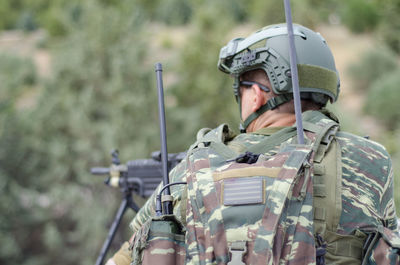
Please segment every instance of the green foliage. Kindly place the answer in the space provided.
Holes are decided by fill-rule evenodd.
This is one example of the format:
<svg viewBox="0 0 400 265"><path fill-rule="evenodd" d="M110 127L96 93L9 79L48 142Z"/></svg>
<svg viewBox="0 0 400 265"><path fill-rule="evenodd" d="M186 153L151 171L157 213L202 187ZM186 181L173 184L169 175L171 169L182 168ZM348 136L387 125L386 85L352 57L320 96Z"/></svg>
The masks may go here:
<svg viewBox="0 0 400 265"><path fill-rule="evenodd" d="M69 36L55 51L54 77L45 88L39 102L37 110L33 113L38 125L34 127L36 137L44 153L50 157L49 162L52 166L41 172L41 176L53 184L48 192L55 204L64 208L60 216L64 220L65 226L55 226L45 232L44 247L52 255L48 258L51 263L58 263L54 259L83 264L93 263L94 256L85 253L97 253L106 234L106 217L109 221L116 206L117 194L104 196L101 188L93 185L94 181L86 172L90 166L109 163L105 153L115 147L121 147L121 159L131 159L141 157L158 148L157 137L157 124L148 121L157 119L157 113L154 107L156 100L153 77L149 71L150 66L146 64L146 43L141 36L142 27L139 12L135 13L127 11L124 15L114 8L101 8L89 3L84 9L84 16L81 24L71 27ZM48 248L57 241L60 245L54 249ZM57 234L62 234L62 241ZM70 251L62 251L68 247Z"/></svg>
<svg viewBox="0 0 400 265"><path fill-rule="evenodd" d="M342 2L343 6L341 14L342 14L342 18L344 23L348 27L354 32L358 33L373 30L377 26L380 21L380 15L378 6L377 1L373 0L346 0Z"/></svg>
<svg viewBox="0 0 400 265"><path fill-rule="evenodd" d="M0 29L12 29L16 28L31 31L36 29L39 27L45 28L52 36L58 36L66 34L65 24L67 19L74 18L74 10L78 4L84 1L79 0L38 0L34 1L26 0L18 0L8 1L4 0L0 2L0 14L2 18L2 22L0 22Z"/></svg>
<svg viewBox="0 0 400 265"><path fill-rule="evenodd" d="M234 126L238 124L237 115L238 117L237 106L233 96L232 80L226 75L217 70L217 64L219 51L222 45L227 41L224 37L225 31L229 26L231 21L223 17L223 4L211 6L211 5L198 8L194 18L194 24L188 39L189 40L182 49L176 71L179 75L179 79L171 89L173 94L177 101L177 108L173 110L171 115L177 124L175 130L180 131L179 135L172 135L171 143L179 142L178 138L191 139L196 131L202 127L209 127L213 128L223 122L227 122Z"/></svg>
<svg viewBox="0 0 400 265"><path fill-rule="evenodd" d="M52 36L61 36L66 35L67 31L64 19L65 15L65 14L59 12L58 8L50 8L40 16L40 20L41 24L43 24L48 33Z"/></svg>
<svg viewBox="0 0 400 265"><path fill-rule="evenodd" d="M198 8L207 4L203 1L181 0L155 0L151 1L141 0L136 0L135 5L141 8L151 20L165 23L169 25L180 25L189 23L192 19L197 8ZM246 3L240 0L222 0L218 1L208 2L209 5L223 12L237 22L241 22L246 21L248 16ZM218 17L219 14L213 14Z"/></svg>
<svg viewBox="0 0 400 265"><path fill-rule="evenodd" d="M54 76L39 88L40 93L36 106L27 110L9 107L0 113L1 124L0 137L0 170L2 198L0 204L2 215L0 235L6 242L1 246L0 263L21 264L92 264L107 234L107 226L111 221L121 194L117 191L112 193L99 181L88 174L90 166L110 164L108 151L115 147L120 147L122 161L142 157L159 148L158 133L155 83L152 68L148 63L146 49L148 45L142 34L143 28L140 11L127 10L124 14L112 7L100 7L90 2L84 5L82 24L70 23L68 37L54 47L52 68ZM25 63L11 60L0 60L7 66L0 72L18 78L4 83L7 101L12 101L17 90L35 81L36 77L25 73ZM123 231L125 240L130 236L125 222ZM126 219L133 218L131 213Z"/></svg>
<svg viewBox="0 0 400 265"><path fill-rule="evenodd" d="M202 9L204 5L208 5L214 8L220 12L219 15L212 11L212 13L215 17L217 23L221 23L223 19L229 21L233 25L239 22L249 21L252 14L249 13L249 4L247 1L235 0L221 0L217 2L215 1L199 1L197 8ZM221 18L221 20L217 19L217 18Z"/></svg>
<svg viewBox="0 0 400 265"><path fill-rule="evenodd" d="M25 11L20 15L16 24L16 26L19 30L20 29L27 31L33 31L37 29L38 27L38 26L31 12Z"/></svg>
<svg viewBox="0 0 400 265"><path fill-rule="evenodd" d="M382 16L386 19L382 19L380 27L378 29L378 33L383 39L386 44L394 51L398 54L400 54L400 19L399 15L400 11L400 1L396 0L384 0L379 3L381 4Z"/></svg>
<svg viewBox="0 0 400 265"><path fill-rule="evenodd" d="M0 83L2 87L0 91L0 100L8 98L12 95L12 98L16 98L25 87L33 85L37 80L35 68L31 59L22 58L12 55L4 53L0 53Z"/></svg>
<svg viewBox="0 0 400 265"><path fill-rule="evenodd" d="M323 1L317 0L309 0L307 5L303 5L304 9L308 10L308 11L312 10L313 13L315 13L317 21L328 23L329 21L330 16L334 15L334 16L338 15L338 11L341 5L339 4L337 0L327 0Z"/></svg>
<svg viewBox="0 0 400 265"><path fill-rule="evenodd" d="M358 62L350 67L350 72L355 82L355 88L362 92L367 94L367 99L364 105L364 112L375 117L381 121L388 129L392 131L399 127L400 123L400 113L397 106L400 99L400 94L398 90L400 67L397 56L393 51L383 46L378 46L373 49L363 54Z"/></svg>
<svg viewBox="0 0 400 265"><path fill-rule="evenodd" d="M389 129L393 130L399 127L400 123L400 110L399 106L400 98L400 94L398 90L398 85L400 81L400 68L390 74L385 75L379 79L374 82L371 86L364 109L367 113L373 115L386 125Z"/></svg>
<svg viewBox="0 0 400 265"><path fill-rule="evenodd" d="M283 1L278 1L268 0L266 1L249 1L249 12L251 20L257 23L260 27L271 24L276 24L285 22L285 17Z"/></svg>
<svg viewBox="0 0 400 265"><path fill-rule="evenodd" d="M265 0L267 1L251 0L253 1L248 1L249 9L248 13L251 21L255 22L260 27L272 24L285 23L285 16L284 5L283 1ZM292 1L291 4L293 20L296 23L303 24L304 26L313 27L318 19L318 13L313 10L315 10L314 6L318 5L311 0L298 0L296 1Z"/></svg>
<svg viewBox="0 0 400 265"><path fill-rule="evenodd" d="M0 30L6 29L10 29L14 27L15 27L15 23L18 17L18 11L14 8L14 1L0 0L0 18L1 16L0 23ZM19 2L20 1L15 1L15 2Z"/></svg>
<svg viewBox="0 0 400 265"><path fill-rule="evenodd" d="M56 37L63 36L67 34L68 24L72 22L77 22L80 20L81 10L83 5L83 1L79 0L58 0L56 1L42 0L34 4L32 3L30 8L37 16L36 20L51 36Z"/></svg>
<svg viewBox="0 0 400 265"><path fill-rule="evenodd" d="M162 0L156 8L155 19L159 21L165 22L166 24L173 25L180 25L188 23L191 18L192 14L192 7L190 1L186 0Z"/></svg>
<svg viewBox="0 0 400 265"><path fill-rule="evenodd" d="M10 109L13 109L18 99L22 97L25 92L32 88L36 81L37 80L35 68L32 61L29 59L22 58L7 54L0 53L0 114L3 110L7 113Z"/></svg>
<svg viewBox="0 0 400 265"><path fill-rule="evenodd" d="M44 264L92 264L102 244L121 195L103 186L101 182L88 174L88 168L98 165L108 165L110 161L108 152L115 147L120 149L122 161L145 157L159 148L157 104L153 63L161 60L164 64L166 91L168 146L170 152L183 151L193 141L195 133L200 127L214 127L225 121L234 127L238 124L238 107L232 94L232 78L216 70L219 49L233 37L231 30L240 23L251 22L251 28L284 22L283 3L270 0L223 0L219 1L187 0L90 0L22 0L0 1L0 29L17 27L27 30L43 27L51 36L46 46L52 49L52 77L47 80L38 79L33 61L0 53L0 169L0 236L2 243L0 250L0 263L29 265ZM381 80L371 86L371 100L371 114L383 119L385 113L395 113L388 120L397 120L396 103L399 99L394 87L399 81L394 72L387 76L396 60L394 54L380 48L366 57L355 75L369 84L376 80ZM337 10L337 1L298 0L292 2L294 21L311 27ZM390 47L396 51L396 27L388 22L380 24L380 29L394 33L385 35L394 39ZM123 228L116 240L117 245L128 238L131 232ZM29 93L35 94L33 105L25 106L21 100ZM170 33L171 25L186 25L188 30L179 27L179 36ZM398 146L390 150L398 161ZM122 226L127 228L126 221L133 217L129 213ZM392 5L398 0L384 0ZM382 12L384 3L377 12ZM373 5L371 1L362 5ZM352 0L349 7L357 1Z"/></svg>
<svg viewBox="0 0 400 265"><path fill-rule="evenodd" d="M29 136L31 131L25 124L25 119L17 114L18 99L36 83L36 74L31 60L24 59L6 54L0 54L0 61L0 147L0 206L0 237L5 240L0 248L0 262L5 262L15 260L15 257L22 257L25 253L27 245L34 247L34 245L29 239L30 234L29 231L34 231L32 225L35 218L40 217L29 216L28 210L31 203L24 192L27 191L32 180L31 175L31 164L27 163L25 159L31 155L30 143L25 136ZM25 247L20 247L20 243L26 241ZM27 230L20 229L25 226Z"/></svg>
<svg viewBox="0 0 400 265"><path fill-rule="evenodd" d="M350 66L349 71L352 76L356 80L355 84L356 88L365 93L368 92L369 87L378 79L396 70L399 64L396 58L396 54L389 49L383 46L380 47L378 46L364 53L356 63Z"/></svg>

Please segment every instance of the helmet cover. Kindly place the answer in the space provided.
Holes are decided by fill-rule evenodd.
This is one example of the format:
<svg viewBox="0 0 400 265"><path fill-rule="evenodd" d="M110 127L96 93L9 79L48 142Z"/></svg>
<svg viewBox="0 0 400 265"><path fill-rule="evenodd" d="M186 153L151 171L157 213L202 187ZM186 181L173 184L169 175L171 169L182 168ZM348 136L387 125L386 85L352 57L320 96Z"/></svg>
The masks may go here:
<svg viewBox="0 0 400 265"><path fill-rule="evenodd" d="M257 31L246 38L235 38L222 48L219 56L218 67L222 72L230 74L235 78L234 86L234 91L237 101L239 93L239 76L245 72L257 69L261 69L265 71L270 81L273 92L278 95L292 93L292 88L287 28L286 24L278 24L265 27ZM298 24L294 24L293 27L298 67L300 93L303 99L310 99L319 104L325 106L329 98L332 103L336 101L339 94L340 83L333 56L330 49L322 36L318 33Z"/></svg>

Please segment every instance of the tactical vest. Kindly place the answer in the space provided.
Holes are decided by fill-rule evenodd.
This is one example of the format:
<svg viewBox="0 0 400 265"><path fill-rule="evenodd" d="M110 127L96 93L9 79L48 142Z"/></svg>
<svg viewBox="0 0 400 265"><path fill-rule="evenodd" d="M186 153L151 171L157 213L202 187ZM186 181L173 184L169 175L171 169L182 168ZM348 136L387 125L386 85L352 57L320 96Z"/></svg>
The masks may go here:
<svg viewBox="0 0 400 265"><path fill-rule="evenodd" d="M239 156L220 141L215 135L209 133L194 146L188 156L188 192L186 236L187 250L187 263L194 264L276 264L289 262L293 264L316 264L316 248L313 230L313 163L316 156L322 156L317 153L319 144L329 135L333 135L338 125L333 122L323 127L315 126L319 133L307 132L308 144L300 145L294 143L282 144L278 153L272 156L260 155L255 163L234 159ZM248 149L248 154L265 154L273 148L295 135L295 128L287 128L284 132L270 137Z"/></svg>
<svg viewBox="0 0 400 265"><path fill-rule="evenodd" d="M326 264L361 264L362 257L368 255L363 264L375 264L371 261L382 260L392 255L391 261L396 260L396 252L399 245L395 242L398 238L385 228L368 231L358 231L353 235L340 235L336 233L341 211L341 164L340 147L334 138L339 125L333 121L326 123L304 123L307 139L305 146L286 141L296 135L295 128L288 128L271 136L249 148L247 155L239 156L224 144L230 137L229 129L225 124L201 137L190 149L187 158L187 189L186 222L185 227L171 215L152 219L138 232L132 245L134 261L132 264L303 264L324 264L326 258ZM279 151L271 156L264 155L280 144ZM386 246L383 251L377 251L378 246ZM252 154L261 154L255 158Z"/></svg>

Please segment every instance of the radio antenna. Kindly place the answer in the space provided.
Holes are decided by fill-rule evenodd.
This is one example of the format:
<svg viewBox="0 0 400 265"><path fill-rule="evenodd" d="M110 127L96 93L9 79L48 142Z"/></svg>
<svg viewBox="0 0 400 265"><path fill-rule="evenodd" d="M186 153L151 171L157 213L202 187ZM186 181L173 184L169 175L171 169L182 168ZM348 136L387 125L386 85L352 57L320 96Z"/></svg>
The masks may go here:
<svg viewBox="0 0 400 265"><path fill-rule="evenodd" d="M157 81L158 97L159 122L160 126L161 153L162 170L164 191L164 196L168 199L163 202L163 208L161 204L162 204L161 195L157 196L156 201L156 215L158 216L162 215L162 210L164 207L164 214L172 214L173 210L172 209L172 203L171 199L169 186L168 167L168 154L167 150L166 129L165 115L164 100L164 96L162 76L162 63L155 63L155 69Z"/></svg>
<svg viewBox="0 0 400 265"><path fill-rule="evenodd" d="M304 144L304 136L302 118L301 102L300 99L299 84L297 66L297 58L294 40L293 28L292 17L291 13L290 0L284 0L285 13L288 35L289 48L290 62L291 74L293 93L295 110L296 120L297 135L299 144Z"/></svg>

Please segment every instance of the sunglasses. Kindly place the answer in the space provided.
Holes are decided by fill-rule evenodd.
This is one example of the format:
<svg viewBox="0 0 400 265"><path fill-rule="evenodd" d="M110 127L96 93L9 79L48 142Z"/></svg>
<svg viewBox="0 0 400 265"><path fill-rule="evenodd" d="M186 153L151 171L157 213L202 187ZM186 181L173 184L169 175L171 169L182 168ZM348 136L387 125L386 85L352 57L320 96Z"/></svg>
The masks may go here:
<svg viewBox="0 0 400 265"><path fill-rule="evenodd" d="M270 92L270 89L268 87L257 82L251 81L240 81L239 83L240 87L243 86L247 88L249 88L255 84L259 86L262 90L266 92Z"/></svg>

